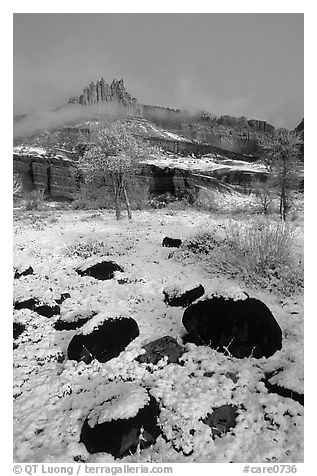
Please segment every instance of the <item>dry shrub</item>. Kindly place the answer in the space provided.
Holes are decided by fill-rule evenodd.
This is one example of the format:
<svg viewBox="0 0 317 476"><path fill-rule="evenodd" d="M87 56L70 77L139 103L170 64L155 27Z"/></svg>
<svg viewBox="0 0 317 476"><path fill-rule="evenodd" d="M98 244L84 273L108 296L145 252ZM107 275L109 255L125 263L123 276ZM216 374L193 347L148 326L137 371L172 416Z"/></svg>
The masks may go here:
<svg viewBox="0 0 317 476"><path fill-rule="evenodd" d="M111 210L115 210L115 201L112 187L109 185L101 185L94 183L90 184L85 184L77 195L70 207L74 210L100 210L104 209ZM126 187L132 210L141 210L150 207L149 203L148 190L140 180L132 179L127 182ZM124 208L123 195L122 197L122 205Z"/></svg>
<svg viewBox="0 0 317 476"><path fill-rule="evenodd" d="M44 191L42 190L34 190L24 195L23 199L24 203L24 206L25 210L29 211L34 210L40 210L43 208L44 204Z"/></svg>
<svg viewBox="0 0 317 476"><path fill-rule="evenodd" d="M213 271L220 271L242 279L249 284L260 286L264 288L270 288L287 295L303 290L303 274L302 257L295 246L294 227L284 222L278 222L264 218L257 218L246 221L236 221L232 220L226 225L225 232L221 237L212 232L202 232L184 243L184 249L188 252L199 254L203 257L209 269Z"/></svg>
<svg viewBox="0 0 317 476"><path fill-rule="evenodd" d="M68 245L65 250L65 255L69 257L73 257L85 259L89 258L93 256L102 256L108 254L107 249L107 244L100 240L90 241L76 243Z"/></svg>
<svg viewBox="0 0 317 476"><path fill-rule="evenodd" d="M230 228L227 232L227 237L231 250L231 258L242 264L249 274L258 273L262 274L272 269L286 265L291 261L293 255L292 244L292 231L291 227L281 222L270 222L259 220L250 220L252 221L240 223L238 222L231 224Z"/></svg>

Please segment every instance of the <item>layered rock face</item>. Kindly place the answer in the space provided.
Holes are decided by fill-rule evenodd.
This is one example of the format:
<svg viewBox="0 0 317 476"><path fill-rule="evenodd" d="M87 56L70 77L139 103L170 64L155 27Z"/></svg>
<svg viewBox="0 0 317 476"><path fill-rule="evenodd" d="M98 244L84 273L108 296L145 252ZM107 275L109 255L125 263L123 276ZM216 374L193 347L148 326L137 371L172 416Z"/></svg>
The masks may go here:
<svg viewBox="0 0 317 476"><path fill-rule="evenodd" d="M60 197L73 198L76 191L78 191L79 185L72 173L71 169L73 162L69 160L65 160L55 157L43 157L29 154L25 155L21 154L13 154L13 161L14 173L17 177L21 185L21 192L29 192L33 190L43 190L46 195L54 197Z"/></svg>
<svg viewBox="0 0 317 476"><path fill-rule="evenodd" d="M102 78L95 83L91 82L88 87L87 85L84 89L82 93L79 97L74 97L69 99L68 103L72 104L89 105L104 103L107 104L114 104L122 108L127 115L139 115L140 109L136 99L131 96L127 91L125 87L122 79L118 80L114 79L111 84L105 82L104 78Z"/></svg>
<svg viewBox="0 0 317 476"><path fill-rule="evenodd" d="M226 115L218 117L212 114L204 112L192 113L182 110L156 106L139 104L136 99L126 90L122 79L118 80L114 79L110 85L102 78L96 82L92 82L85 88L80 96L71 98L68 102L85 106L102 104L117 105L124 115L140 116L162 127L183 135L189 139L205 143L229 151L241 154L257 154L257 143L256 138L257 134L265 134L275 130L273 126L264 121Z"/></svg>
<svg viewBox="0 0 317 476"><path fill-rule="evenodd" d="M142 110L143 117L161 127L166 128L176 133L182 134L190 139L201 141L222 149L233 152L243 154L256 154L258 150L256 136L259 134L267 134L274 130L273 126L264 121L251 119L249 120L245 117L237 117L226 115L218 117L209 113L201 112L195 114L184 111L155 106L143 105Z"/></svg>

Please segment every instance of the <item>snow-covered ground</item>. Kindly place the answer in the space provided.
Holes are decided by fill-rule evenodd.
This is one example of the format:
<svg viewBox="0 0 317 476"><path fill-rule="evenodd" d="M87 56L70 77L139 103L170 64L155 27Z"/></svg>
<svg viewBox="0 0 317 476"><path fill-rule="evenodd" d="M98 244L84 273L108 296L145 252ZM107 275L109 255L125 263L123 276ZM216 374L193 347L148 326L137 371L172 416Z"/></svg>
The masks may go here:
<svg viewBox="0 0 317 476"><path fill-rule="evenodd" d="M175 155L167 154L163 154L159 157L153 157L143 162L146 163L153 164L162 167L177 168L194 171L203 171L207 172L222 171L236 171L240 170L246 172L268 173L267 167L260 163L250 163L243 161L220 158L220 160L213 154L207 154L199 158L192 156L183 157L176 154Z"/></svg>
<svg viewBox="0 0 317 476"><path fill-rule="evenodd" d="M280 462L303 462L303 406L293 399L269 393L262 380L267 373L280 370L270 381L298 393L303 394L303 314L302 297L283 298L264 290L248 289L241 281L215 271L212 275L203 268L201 262L181 262L171 257L171 249L161 247L164 236L185 239L208 227L221 228L223 218L196 211L180 211L158 210L134 212L132 223L125 219L117 223L112 212L56 211L17 215L15 220L14 257L16 265L32 265L35 273L14 280L14 301L22 301L33 297L46 304L54 304L63 292L71 295L61 305L61 316L73 311L89 311L102 312L91 319L99 320L101 316L130 316L137 322L141 334L117 357L103 364L94 360L89 364L63 359L69 343L76 331L56 331L52 325L59 317L47 318L27 309L14 310L14 322L25 324L26 330L14 342L19 345L14 350L14 456L15 462L74 462L74 458L89 462L104 462L115 461L111 455L104 453L89 454L79 438L83 423L89 413L102 403L109 382L131 381L148 389L160 404L159 424L164 437L160 436L153 447L124 458L119 462ZM183 308L166 306L162 289L172 286L186 286L191 283L202 283L207 294L241 295L245 290L250 296L260 299L269 307L283 331L283 347L270 358L252 359L237 359L206 347L187 343L182 365L168 364L163 360L151 368L134 360L142 351L143 345L165 335L173 336L181 345L185 330L182 324ZM101 244L100 250L125 270L112 280L100 281L88 276L80 277L74 269L84 261L73 252L73 244L98 240ZM213 408L232 403L238 407L237 425L230 432L220 438L212 438L211 428L201 421ZM119 277L127 278L123 284L119 284Z"/></svg>
<svg viewBox="0 0 317 476"><path fill-rule="evenodd" d="M22 146L16 146L14 147L13 148L13 153L20 154L40 155L42 155L46 153L46 151L45 149L40 147Z"/></svg>

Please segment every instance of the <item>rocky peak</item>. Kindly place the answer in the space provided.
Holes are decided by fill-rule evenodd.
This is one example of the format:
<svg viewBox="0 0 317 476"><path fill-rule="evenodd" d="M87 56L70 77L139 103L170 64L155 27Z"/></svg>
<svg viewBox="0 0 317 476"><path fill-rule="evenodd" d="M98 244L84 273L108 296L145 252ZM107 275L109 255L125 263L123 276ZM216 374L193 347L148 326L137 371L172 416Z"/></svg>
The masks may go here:
<svg viewBox="0 0 317 476"><path fill-rule="evenodd" d="M96 83L92 81L89 85L84 88L82 94L77 97L70 98L68 103L75 104L79 104L84 106L102 103L117 104L126 110L127 114L138 115L139 113L139 107L136 98L132 97L130 93L126 89L124 85L123 79L117 80L115 79L109 84L105 82L104 78L99 79Z"/></svg>

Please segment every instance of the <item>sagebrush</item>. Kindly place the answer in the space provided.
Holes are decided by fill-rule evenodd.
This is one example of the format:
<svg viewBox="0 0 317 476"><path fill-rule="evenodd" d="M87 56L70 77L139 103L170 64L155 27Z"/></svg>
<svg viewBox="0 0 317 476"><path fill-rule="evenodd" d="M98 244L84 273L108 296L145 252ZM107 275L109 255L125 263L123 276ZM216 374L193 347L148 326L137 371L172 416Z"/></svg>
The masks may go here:
<svg viewBox="0 0 317 476"><path fill-rule="evenodd" d="M99 240L91 241L93 240L89 240L85 241L68 245L65 250L65 255L69 257L78 257L84 259L89 258L93 256L104 255L108 254L106 242Z"/></svg>
<svg viewBox="0 0 317 476"><path fill-rule="evenodd" d="M259 285L264 288L268 287L284 294L289 294L302 290L303 284L303 272L302 257L295 245L295 229L290 225L283 222L257 218L249 221L236 221L232 220L226 224L224 232L220 234L214 231L202 231L184 242L183 251L201 256L211 271L219 271L244 280L249 284Z"/></svg>

